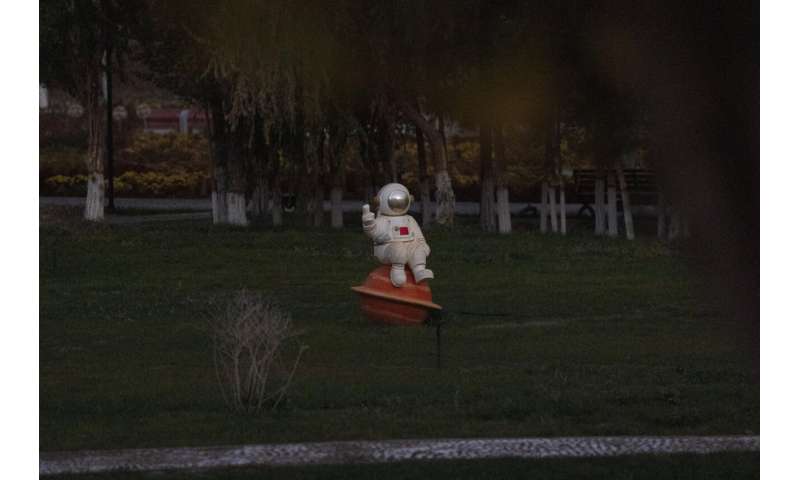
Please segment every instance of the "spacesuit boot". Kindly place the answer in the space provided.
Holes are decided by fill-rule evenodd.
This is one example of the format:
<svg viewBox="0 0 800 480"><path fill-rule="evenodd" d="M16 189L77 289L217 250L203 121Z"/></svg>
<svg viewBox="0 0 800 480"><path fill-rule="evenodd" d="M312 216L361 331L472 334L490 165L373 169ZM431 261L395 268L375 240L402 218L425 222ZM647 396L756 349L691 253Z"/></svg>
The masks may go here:
<svg viewBox="0 0 800 480"><path fill-rule="evenodd" d="M390 279L392 284L396 287L402 287L406 282L405 264L392 264L390 275Z"/></svg>
<svg viewBox="0 0 800 480"><path fill-rule="evenodd" d="M415 265L412 270L414 277L416 283L420 283L422 281L434 278L434 274L430 269L426 269L424 263L419 265Z"/></svg>

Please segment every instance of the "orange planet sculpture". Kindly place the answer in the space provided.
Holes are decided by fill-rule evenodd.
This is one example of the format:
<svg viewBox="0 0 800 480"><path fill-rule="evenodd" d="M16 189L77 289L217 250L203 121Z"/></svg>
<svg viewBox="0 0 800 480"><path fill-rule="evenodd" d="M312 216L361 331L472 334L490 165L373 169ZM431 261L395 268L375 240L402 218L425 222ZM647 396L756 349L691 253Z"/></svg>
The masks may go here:
<svg viewBox="0 0 800 480"><path fill-rule="evenodd" d="M396 325L419 325L425 322L431 310L442 310L441 306L432 302L432 294L426 280L416 283L410 270L406 268L408 281L400 287L395 287L390 280L391 265L383 265L372 271L368 276L363 285L350 287L361 296L361 311L370 320L377 323Z"/></svg>

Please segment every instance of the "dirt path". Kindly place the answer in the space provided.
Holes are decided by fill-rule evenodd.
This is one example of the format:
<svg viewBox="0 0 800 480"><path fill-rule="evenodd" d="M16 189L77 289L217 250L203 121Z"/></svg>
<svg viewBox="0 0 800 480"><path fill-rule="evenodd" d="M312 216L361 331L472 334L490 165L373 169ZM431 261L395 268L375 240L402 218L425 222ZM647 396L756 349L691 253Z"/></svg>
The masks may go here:
<svg viewBox="0 0 800 480"><path fill-rule="evenodd" d="M560 457L606 457L647 454L709 453L735 451L759 451L760 436L700 436L666 437L651 436L647 437L575 437L551 438L463 439L393 440L251 445L208 447L57 452L40 452L39 475L48 475L119 471L154 471L163 470L217 468L239 466L288 466L384 463L421 460L457 459L522 458L530 459Z"/></svg>
<svg viewBox="0 0 800 480"><path fill-rule="evenodd" d="M114 199L116 207L123 209L129 208L150 209L211 211L211 203L209 198L196 198L192 199L174 198L129 198L122 197ZM82 197L51 197L39 196L39 204L43 206L48 205L82 207L86 200ZM460 215L479 215L479 202L456 202L456 213ZM362 201L347 200L343 202L343 212L359 212L363 203ZM538 205L537 203L523 202L511 202L510 209L512 214L518 214L524 209ZM635 215L655 216L655 208L651 206L634 206ZM571 203L566 205L567 215L571 216L577 214L581 207L579 203ZM417 212L420 204L414 203L411 208L412 212ZM330 210L329 202L325 201L323 205L325 210Z"/></svg>
<svg viewBox="0 0 800 480"><path fill-rule="evenodd" d="M188 213L171 213L147 215L109 215L107 219L109 224L134 224L164 221L200 220L206 219L211 220L212 217L210 212L192 212Z"/></svg>

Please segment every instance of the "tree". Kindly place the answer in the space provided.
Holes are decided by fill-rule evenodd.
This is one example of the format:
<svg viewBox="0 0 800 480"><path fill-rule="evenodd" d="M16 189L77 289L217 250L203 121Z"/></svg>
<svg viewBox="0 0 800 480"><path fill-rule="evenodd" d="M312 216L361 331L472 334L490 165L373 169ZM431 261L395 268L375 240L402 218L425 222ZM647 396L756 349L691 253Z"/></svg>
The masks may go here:
<svg viewBox="0 0 800 480"><path fill-rule="evenodd" d="M199 2L191 0L148 0L146 12L138 14L148 19L138 36L141 44L134 58L147 67L146 78L159 86L172 92L190 102L200 105L206 112L208 123L207 133L211 152L211 165L212 189L211 193L212 217L215 224L246 224L246 214L239 210L244 204L243 195L229 195L232 183L243 185L245 180L233 178L236 173L243 175L246 171L245 166L237 163L246 159L245 153L234 149L235 135L228 112L232 109L232 87L230 83L215 75L212 68L213 52L209 32L214 28L216 15L223 7L220 1Z"/></svg>
<svg viewBox="0 0 800 480"><path fill-rule="evenodd" d="M452 226L454 222L455 208L455 197L447 167L447 162L445 154L443 139L432 123L426 120L422 114L418 112L407 101L401 101L400 106L403 114L418 128L424 133L430 145L435 173L434 177L435 181L436 212L435 219L438 225Z"/></svg>
<svg viewBox="0 0 800 480"><path fill-rule="evenodd" d="M128 53L135 22L139 17L131 13L141 10L142 5L137 1L101 0L54 0L40 3L40 77L43 83L60 87L83 104L88 126L88 146L86 158L87 174L87 193L84 218L91 221L102 221L104 217L106 183L104 162L106 121L103 109L103 93L102 76L108 65L110 71L122 72L123 58Z"/></svg>
<svg viewBox="0 0 800 480"><path fill-rule="evenodd" d="M271 138L272 129L280 129L281 150L297 174L296 188L314 225L320 226L322 222L324 139L327 134L323 126L324 103L329 91L329 81L339 45L334 39L339 17L338 2L317 2L303 5L286 0L269 2L246 1L236 5L222 4L213 14L213 26L201 39L210 54L210 71L217 80L229 86L231 103L225 112L233 131L240 124L250 126L255 115L264 118L263 131L250 133L251 146L255 134ZM243 196L245 192L235 191L228 194L229 198Z"/></svg>
<svg viewBox="0 0 800 480"><path fill-rule="evenodd" d="M389 103L389 111L399 109L405 120L421 130L429 145L434 172L436 207L435 223L442 225L453 225L455 210L455 198L449 173L444 141L433 120L441 113L438 102L442 97L442 85L450 64L448 58L452 54L453 12L457 10L458 2L435 2L428 0L414 0L406 2L371 2L364 0L352 4L358 6L349 10L353 24L350 39L351 50L360 53L357 69L369 80L375 101Z"/></svg>

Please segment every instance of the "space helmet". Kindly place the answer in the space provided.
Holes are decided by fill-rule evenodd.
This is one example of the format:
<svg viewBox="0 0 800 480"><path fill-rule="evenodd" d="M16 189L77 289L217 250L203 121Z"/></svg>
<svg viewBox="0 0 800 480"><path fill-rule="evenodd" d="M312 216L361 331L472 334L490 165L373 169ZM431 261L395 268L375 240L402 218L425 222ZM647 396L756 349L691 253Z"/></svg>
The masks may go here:
<svg viewBox="0 0 800 480"><path fill-rule="evenodd" d="M381 215L392 216L397 216L406 214L410 206L413 201L413 197L404 185L397 183L390 183L385 185L381 188L376 196L377 210Z"/></svg>

